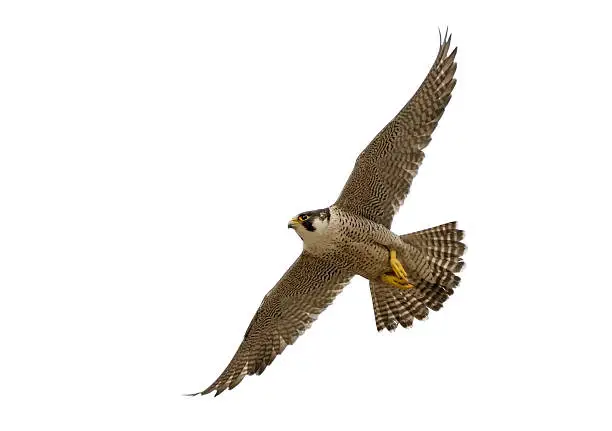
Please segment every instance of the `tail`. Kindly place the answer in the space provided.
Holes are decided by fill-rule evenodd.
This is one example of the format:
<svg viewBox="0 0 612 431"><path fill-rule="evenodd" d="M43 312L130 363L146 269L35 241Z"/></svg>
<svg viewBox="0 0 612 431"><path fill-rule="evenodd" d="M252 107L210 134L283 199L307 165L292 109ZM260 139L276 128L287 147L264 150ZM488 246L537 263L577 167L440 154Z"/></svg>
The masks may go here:
<svg viewBox="0 0 612 431"><path fill-rule="evenodd" d="M420 251L428 266L432 275L428 280L422 279L415 283L414 288L405 290L390 286L378 281L371 281L370 286L377 328L378 332L385 328L392 331L400 324L404 327L411 326L414 318L421 320L426 318L430 309L435 311L439 310L460 282L460 277L455 274L461 270L464 264L462 257L467 247L461 242L464 235L462 230L456 229L456 222L451 222L436 227L400 236L402 240L416 248Z"/></svg>

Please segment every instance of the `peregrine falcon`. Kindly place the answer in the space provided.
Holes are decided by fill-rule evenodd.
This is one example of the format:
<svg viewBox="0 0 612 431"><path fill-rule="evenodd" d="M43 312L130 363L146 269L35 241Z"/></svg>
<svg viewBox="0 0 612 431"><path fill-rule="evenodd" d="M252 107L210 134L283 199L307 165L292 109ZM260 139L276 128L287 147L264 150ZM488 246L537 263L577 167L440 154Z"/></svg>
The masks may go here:
<svg viewBox="0 0 612 431"><path fill-rule="evenodd" d="M261 374L284 349L295 341L332 302L355 274L369 279L377 330L393 330L399 325L410 327L414 318L421 320L427 317L429 309L439 310L461 280L455 273L462 269L465 246L462 242L463 231L456 229L456 221L406 235L397 235L390 230L392 219L407 195L424 156L423 150L427 145L450 99L455 82L457 48L449 52L452 37L448 33L440 41L438 54L424 81L414 95L390 123L386 125L359 156L352 172L337 201L330 207L301 213L289 221L288 227L295 230L304 243L302 253L279 281L265 296L246 331L242 342L226 369L206 390L190 395L205 394L216 391L215 396L238 385L246 375Z"/></svg>

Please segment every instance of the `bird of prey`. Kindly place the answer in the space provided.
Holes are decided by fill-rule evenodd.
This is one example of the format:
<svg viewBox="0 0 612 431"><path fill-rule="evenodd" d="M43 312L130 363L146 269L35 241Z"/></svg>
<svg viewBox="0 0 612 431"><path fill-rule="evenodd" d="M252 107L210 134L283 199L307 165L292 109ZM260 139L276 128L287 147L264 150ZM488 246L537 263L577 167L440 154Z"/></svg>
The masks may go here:
<svg viewBox="0 0 612 431"><path fill-rule="evenodd" d="M267 293L247 329L242 342L226 369L206 390L190 395L205 394L216 391L215 396L238 385L246 375L261 374L284 349L295 341L332 302L355 274L369 279L377 330L393 330L399 325L410 327L414 318L422 320L428 315L428 309L439 310L461 280L456 274L463 266L463 233L454 222L409 234L397 235L390 230L392 219L403 202L424 157L424 150L451 97L455 82L457 48L450 52L451 36L447 34L440 41L437 57L421 86L391 122L386 125L359 156L352 172L337 201L330 207L301 213L290 220L288 227L294 229L303 241L303 252L274 287Z"/></svg>

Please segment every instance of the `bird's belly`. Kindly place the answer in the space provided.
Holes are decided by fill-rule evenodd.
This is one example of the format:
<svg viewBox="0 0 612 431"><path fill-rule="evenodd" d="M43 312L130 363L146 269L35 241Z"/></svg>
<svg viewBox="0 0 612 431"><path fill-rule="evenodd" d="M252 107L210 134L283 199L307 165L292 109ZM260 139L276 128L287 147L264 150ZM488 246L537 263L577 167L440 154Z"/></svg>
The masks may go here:
<svg viewBox="0 0 612 431"><path fill-rule="evenodd" d="M377 278L382 274L391 270L389 262L389 250L385 247L377 244L357 242L348 244L343 248L344 260L351 263L351 271L368 279L373 280Z"/></svg>

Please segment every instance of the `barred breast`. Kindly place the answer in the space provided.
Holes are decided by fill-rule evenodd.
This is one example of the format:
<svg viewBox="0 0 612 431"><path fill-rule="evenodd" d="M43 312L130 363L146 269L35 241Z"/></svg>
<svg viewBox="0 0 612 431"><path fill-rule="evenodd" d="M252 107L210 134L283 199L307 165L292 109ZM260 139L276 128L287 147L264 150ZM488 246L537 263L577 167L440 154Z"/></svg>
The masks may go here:
<svg viewBox="0 0 612 431"><path fill-rule="evenodd" d="M331 259L342 268L372 280L377 278L384 272L392 271L389 264L389 249L385 244L402 243L401 239L384 226L367 219L333 207L330 208L331 216L330 225L328 229L331 243L326 257Z"/></svg>

